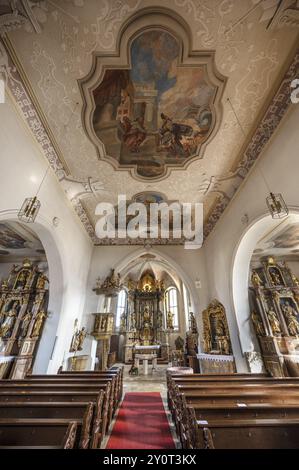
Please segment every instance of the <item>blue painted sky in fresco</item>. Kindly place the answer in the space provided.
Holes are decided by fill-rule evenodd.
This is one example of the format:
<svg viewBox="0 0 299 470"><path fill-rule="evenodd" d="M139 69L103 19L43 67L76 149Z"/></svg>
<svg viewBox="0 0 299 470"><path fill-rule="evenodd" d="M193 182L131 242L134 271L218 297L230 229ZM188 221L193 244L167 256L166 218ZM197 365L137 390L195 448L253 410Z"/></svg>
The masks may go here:
<svg viewBox="0 0 299 470"><path fill-rule="evenodd" d="M179 47L177 41L168 33L156 31L151 31L140 36L133 42L131 50L132 69L130 73L133 82L145 84L155 82L155 87L158 91L158 98L165 92L176 84L176 76L169 77L169 71L173 60L178 57L179 51Z"/></svg>

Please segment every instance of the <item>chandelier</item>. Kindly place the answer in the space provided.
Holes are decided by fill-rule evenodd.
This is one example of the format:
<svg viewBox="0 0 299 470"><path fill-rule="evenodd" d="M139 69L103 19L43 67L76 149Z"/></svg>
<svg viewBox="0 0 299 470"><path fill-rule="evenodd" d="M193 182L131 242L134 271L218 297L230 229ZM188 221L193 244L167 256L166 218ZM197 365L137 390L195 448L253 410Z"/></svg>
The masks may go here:
<svg viewBox="0 0 299 470"><path fill-rule="evenodd" d="M279 219L284 217L288 215L289 211L287 206L281 194L280 193L276 194L270 192L270 195L266 198L266 202L270 213L273 219Z"/></svg>
<svg viewBox="0 0 299 470"><path fill-rule="evenodd" d="M26 223L33 223L35 220L41 206L41 203L37 197L44 181L47 175L48 171L50 167L48 166L36 193L34 197L30 197L26 198L25 199L18 213L18 219Z"/></svg>

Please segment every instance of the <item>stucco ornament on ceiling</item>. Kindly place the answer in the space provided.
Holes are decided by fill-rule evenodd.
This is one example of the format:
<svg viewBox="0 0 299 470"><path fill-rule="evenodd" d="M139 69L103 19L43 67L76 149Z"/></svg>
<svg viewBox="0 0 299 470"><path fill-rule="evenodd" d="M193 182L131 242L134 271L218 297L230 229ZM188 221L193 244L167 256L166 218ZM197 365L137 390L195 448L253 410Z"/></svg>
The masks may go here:
<svg viewBox="0 0 299 470"><path fill-rule="evenodd" d="M204 202L205 236L211 231L290 106L290 84L298 70L299 53L294 55L294 49L298 41L297 27L285 26L285 22L268 26L268 22L279 17L281 9L268 9L269 5L282 5L296 17L299 1L217 0L159 0L159 6L150 0L49 0L38 2L30 1L30 6L39 25L39 32L18 24L2 34L2 45L0 40L0 70L20 112L66 192L91 239L98 244L94 229L96 221L95 208L98 200L117 204L117 194L126 194L128 201L143 190L164 193L168 200ZM101 77L94 71L95 58L99 55L98 63L119 53L121 37L127 45L136 32L152 28L170 33L185 45L190 44L190 51L198 51L207 58L214 53L215 69L228 78L222 98L222 120L215 114L215 125L196 158L187 158L185 164L167 170L165 175L148 178L138 174L136 168L119 167L119 162L108 153L103 159L96 147L101 139L94 145L86 131L84 101L80 85L81 78ZM17 16L25 13L20 8L20 0L3 1L5 8L0 10L0 17L12 13L11 5L17 6ZM243 128L243 133L226 99L231 101ZM122 64L128 64L129 50L125 50ZM88 128L93 129L92 113L89 114ZM188 57L184 47L182 61Z"/></svg>

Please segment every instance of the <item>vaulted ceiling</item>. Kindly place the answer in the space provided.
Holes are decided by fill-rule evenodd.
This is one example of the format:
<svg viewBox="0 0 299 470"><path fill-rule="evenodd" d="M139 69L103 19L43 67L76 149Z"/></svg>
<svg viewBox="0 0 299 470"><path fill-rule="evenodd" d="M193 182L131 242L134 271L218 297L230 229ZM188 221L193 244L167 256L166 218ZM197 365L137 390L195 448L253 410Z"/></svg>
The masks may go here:
<svg viewBox="0 0 299 470"><path fill-rule="evenodd" d="M101 201L117 203L117 194L127 194L127 200L144 191L163 193L168 200L204 203L205 235L210 232L254 163L290 105L289 86L298 69L298 1L218 0L179 0L154 2L145 0L65 0L31 1L19 0L15 2L0 1L0 31L4 33L0 49L0 68L15 99L85 227L95 243L100 243L94 233L96 204ZM127 137L117 148L109 143L119 139L119 129L110 127L115 99L119 78L114 83L114 89L104 89L105 71L126 71L126 86L120 86L117 97L141 110L139 92L155 95L157 122L148 117L142 124L146 129L146 138L140 139L138 148ZM185 133L190 139L179 136L176 147L166 151L157 147L157 137L163 124L160 115L165 108L173 121L181 126L186 124ZM150 29L172 35L177 44L169 50L169 40L142 54L138 48L137 63L131 55L132 40ZM139 64L146 65L151 51L151 65L168 67L164 75L160 73L158 86L153 78L133 69ZM164 60L170 52L174 54L172 62ZM96 98L100 108L95 115ZM200 112L208 110L208 118ZM98 127L93 126L96 114ZM188 109L183 115L180 108ZM119 102L115 111L120 112Z"/></svg>

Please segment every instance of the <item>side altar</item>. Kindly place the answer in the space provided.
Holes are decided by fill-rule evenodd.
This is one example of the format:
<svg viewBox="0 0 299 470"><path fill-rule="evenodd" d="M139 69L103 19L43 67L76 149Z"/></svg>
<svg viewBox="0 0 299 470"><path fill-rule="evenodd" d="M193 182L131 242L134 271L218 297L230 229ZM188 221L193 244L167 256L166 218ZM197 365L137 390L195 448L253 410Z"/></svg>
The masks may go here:
<svg viewBox="0 0 299 470"><path fill-rule="evenodd" d="M219 374L232 373L236 372L235 362L232 350L228 326L226 316L225 308L219 301L215 299L209 305L207 309L203 311L203 325L204 329L203 336L203 352L196 355L198 360L200 373L207 374Z"/></svg>
<svg viewBox="0 0 299 470"><path fill-rule="evenodd" d="M259 343L264 364L266 369L272 376L280 377L292 375L299 376L299 281L284 261L277 262L273 257L269 257L260 259L260 265L253 269L251 275L251 285L249 289L249 297L251 313L251 318Z"/></svg>
<svg viewBox="0 0 299 470"><path fill-rule="evenodd" d="M47 276L39 268L38 264L34 264L26 258L21 265L14 264L7 279L2 279L0 290L0 378L8 377L15 379L21 379L32 369L47 316L49 282Z"/></svg>

